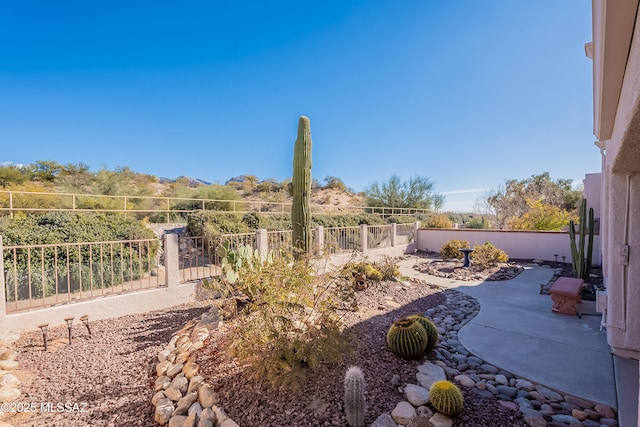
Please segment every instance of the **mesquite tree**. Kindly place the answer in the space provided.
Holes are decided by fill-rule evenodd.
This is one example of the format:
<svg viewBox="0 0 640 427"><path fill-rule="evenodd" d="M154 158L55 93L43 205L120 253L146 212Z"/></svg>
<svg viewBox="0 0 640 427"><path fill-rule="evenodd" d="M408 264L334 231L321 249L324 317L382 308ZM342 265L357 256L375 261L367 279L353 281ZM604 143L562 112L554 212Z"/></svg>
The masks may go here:
<svg viewBox="0 0 640 427"><path fill-rule="evenodd" d="M293 173L292 186L293 194L292 211L291 215L293 231L292 235L294 254L297 259L304 255L309 253L311 248L311 219L310 206L311 184L312 183L311 172L312 163L311 158L311 152L312 144L309 119L302 115L299 119L297 137L294 147Z"/></svg>

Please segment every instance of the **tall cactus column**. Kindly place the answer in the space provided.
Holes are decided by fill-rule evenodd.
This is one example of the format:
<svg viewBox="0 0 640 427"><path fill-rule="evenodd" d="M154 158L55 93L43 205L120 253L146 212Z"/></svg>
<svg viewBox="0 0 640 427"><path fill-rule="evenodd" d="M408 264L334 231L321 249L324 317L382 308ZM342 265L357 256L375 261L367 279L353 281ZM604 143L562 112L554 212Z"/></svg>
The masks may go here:
<svg viewBox="0 0 640 427"><path fill-rule="evenodd" d="M311 248L311 219L310 206L311 184L312 183L311 172L312 163L311 158L311 154L312 144L309 119L302 115L299 119L297 137L294 147L293 174L292 184L293 188L293 194L292 211L291 215L293 231L292 236L294 251L294 256L298 259L310 252Z"/></svg>

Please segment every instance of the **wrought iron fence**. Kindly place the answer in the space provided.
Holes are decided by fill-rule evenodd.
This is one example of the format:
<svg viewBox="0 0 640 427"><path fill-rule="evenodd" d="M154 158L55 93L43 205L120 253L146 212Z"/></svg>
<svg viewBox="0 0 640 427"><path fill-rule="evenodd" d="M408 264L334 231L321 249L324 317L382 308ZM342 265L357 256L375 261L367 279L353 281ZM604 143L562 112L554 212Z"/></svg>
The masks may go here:
<svg viewBox="0 0 640 427"><path fill-rule="evenodd" d="M7 313L37 308L51 307L57 304L168 286L168 278L165 274L165 267L171 265L178 269L179 283L186 283L222 275L221 257L223 244L226 250L237 250L242 246L278 253L292 249L292 230L279 231L268 231L259 248L257 233L229 234L199 237L178 237L178 259L165 260L166 251L160 252L160 240L153 239L13 246L4 246L2 250ZM324 246L320 249L329 254L351 251L362 251L361 226L324 228L323 233ZM367 249L382 248L391 245L392 226L368 226L367 231ZM406 235L408 241L413 240L414 224L396 225L396 234ZM314 248L318 243L316 233L312 233Z"/></svg>
<svg viewBox="0 0 640 427"><path fill-rule="evenodd" d="M397 242L398 244L411 243L415 241L415 224L396 224L396 236L398 240Z"/></svg>
<svg viewBox="0 0 640 427"><path fill-rule="evenodd" d="M93 298L99 296L119 294L135 290L156 288L164 286L163 271L158 266L156 258L159 242L154 239L139 240L17 246L4 246L3 257L5 276L5 293L7 313L36 308L47 307L62 303Z"/></svg>
<svg viewBox="0 0 640 427"><path fill-rule="evenodd" d="M368 230L367 243L368 249L374 249L387 247L391 247L391 241L392 225L377 225L375 226L367 226Z"/></svg>
<svg viewBox="0 0 640 427"><path fill-rule="evenodd" d="M324 251L330 253L335 253L347 251L353 251L362 250L361 246L360 231L361 229L358 225L353 227L330 227L324 228Z"/></svg>
<svg viewBox="0 0 640 427"><path fill-rule="evenodd" d="M290 252L292 249L292 230L287 230L283 231L267 231L267 243L269 251L275 252L279 252L283 251Z"/></svg>
<svg viewBox="0 0 640 427"><path fill-rule="evenodd" d="M212 236L194 237L183 237L179 238L179 263L180 279L182 283L193 281L201 279L214 277L222 274L220 248L225 241L228 245L228 249L232 250L236 250L241 246L248 246L253 248L257 248L257 241L255 233L242 233L240 234L225 234Z"/></svg>
<svg viewBox="0 0 640 427"><path fill-rule="evenodd" d="M289 213L291 209L291 202L269 202L265 201L204 199L146 196L121 196L69 193L35 192L0 190L0 213L12 217L18 212L30 213L57 211L123 213L137 218L148 217L151 222L176 222L183 221L188 213L201 210L246 213L250 212L271 213ZM340 206L340 213L370 213L385 216L426 214L430 212L424 209L351 206ZM338 212L334 206L311 204L311 212L317 214Z"/></svg>

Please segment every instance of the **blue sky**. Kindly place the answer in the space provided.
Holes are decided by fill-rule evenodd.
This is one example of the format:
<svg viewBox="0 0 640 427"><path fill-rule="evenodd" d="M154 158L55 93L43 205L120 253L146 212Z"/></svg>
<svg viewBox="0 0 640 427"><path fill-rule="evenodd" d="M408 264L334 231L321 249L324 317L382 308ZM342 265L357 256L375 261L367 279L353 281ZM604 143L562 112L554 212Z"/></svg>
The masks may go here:
<svg viewBox="0 0 640 427"><path fill-rule="evenodd" d="M336 176L358 192L395 174L406 180L413 176L427 176L435 182L435 189L447 196L446 210L471 211L474 198L508 179L521 179L547 171L555 178L583 179L585 173L600 172L600 156L592 134L591 61L584 55L584 43L591 40L590 2L574 0L514 1L510 0L390 1L375 0L261 1L168 1L52 2L24 0L0 3L0 162L23 164L41 160L89 164L92 171L126 165L138 172L171 178L183 175L221 183L241 173L282 180L290 177L298 116L305 115L311 119L314 179Z"/></svg>

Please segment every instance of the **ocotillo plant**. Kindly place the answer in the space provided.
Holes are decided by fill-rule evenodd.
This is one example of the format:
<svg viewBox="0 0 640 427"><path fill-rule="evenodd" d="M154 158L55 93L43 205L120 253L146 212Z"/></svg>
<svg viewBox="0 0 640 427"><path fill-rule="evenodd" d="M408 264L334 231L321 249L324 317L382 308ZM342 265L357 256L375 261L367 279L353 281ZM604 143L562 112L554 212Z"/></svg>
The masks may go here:
<svg viewBox="0 0 640 427"><path fill-rule="evenodd" d="M587 201L583 197L579 213L579 227L578 225L579 241L576 246L576 227L574 221L570 221L569 232L574 277L585 280L589 278L592 262L593 241L594 227L595 225L593 208L589 208L588 219L588 229L587 226ZM588 233L587 248L587 253L585 258L585 239Z"/></svg>
<svg viewBox="0 0 640 427"><path fill-rule="evenodd" d="M302 115L299 119L297 137L294 147L293 174L292 182L293 192L292 211L291 215L293 232L292 236L294 252L294 256L298 259L310 252L311 246L311 219L310 206L311 184L312 183L311 172L312 163L311 158L311 154L312 144L309 119Z"/></svg>
<svg viewBox="0 0 640 427"><path fill-rule="evenodd" d="M347 371L345 375L344 385L345 387L344 404L344 408L347 419L347 423L352 427L363 427L365 423L366 404L365 399L365 385L364 376L360 368L352 365Z"/></svg>

